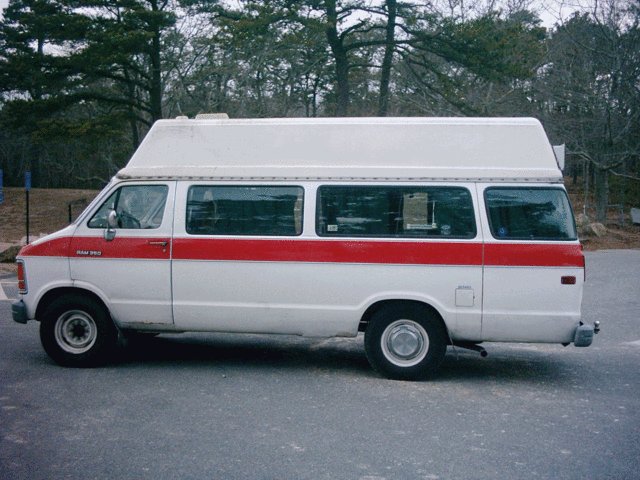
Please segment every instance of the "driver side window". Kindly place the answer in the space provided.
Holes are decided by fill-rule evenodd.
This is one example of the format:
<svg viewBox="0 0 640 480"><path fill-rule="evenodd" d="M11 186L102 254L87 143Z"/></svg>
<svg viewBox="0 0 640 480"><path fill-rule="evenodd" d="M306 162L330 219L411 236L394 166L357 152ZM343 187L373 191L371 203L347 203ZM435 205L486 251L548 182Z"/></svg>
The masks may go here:
<svg viewBox="0 0 640 480"><path fill-rule="evenodd" d="M110 210L115 210L117 215L117 228L130 229L154 229L160 227L165 207L168 190L166 185L138 185L134 186L124 186L115 191L101 206L88 222L88 228L107 228L107 217Z"/></svg>

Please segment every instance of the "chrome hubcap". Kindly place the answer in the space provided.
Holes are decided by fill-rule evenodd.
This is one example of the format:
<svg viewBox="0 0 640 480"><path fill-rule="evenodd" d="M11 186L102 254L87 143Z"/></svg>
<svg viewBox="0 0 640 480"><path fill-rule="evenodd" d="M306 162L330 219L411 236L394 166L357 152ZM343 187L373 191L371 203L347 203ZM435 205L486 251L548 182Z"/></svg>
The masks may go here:
<svg viewBox="0 0 640 480"><path fill-rule="evenodd" d="M428 334L422 326L415 321L403 319L395 321L386 328L382 336L381 343L382 348L385 355L390 362L398 366L407 367L415 365L422 361L425 357L427 353L429 345Z"/></svg>
<svg viewBox="0 0 640 480"><path fill-rule="evenodd" d="M56 341L61 348L68 353L79 354L86 352L93 346L96 340L97 332L96 325L92 317L82 311L74 310L66 312L59 317L56 323L55 332Z"/></svg>
<svg viewBox="0 0 640 480"><path fill-rule="evenodd" d="M394 328L390 334L388 340L388 346L390 351L400 358L408 359L414 357L416 353L420 351L423 341L418 331L411 326L405 325L401 325Z"/></svg>

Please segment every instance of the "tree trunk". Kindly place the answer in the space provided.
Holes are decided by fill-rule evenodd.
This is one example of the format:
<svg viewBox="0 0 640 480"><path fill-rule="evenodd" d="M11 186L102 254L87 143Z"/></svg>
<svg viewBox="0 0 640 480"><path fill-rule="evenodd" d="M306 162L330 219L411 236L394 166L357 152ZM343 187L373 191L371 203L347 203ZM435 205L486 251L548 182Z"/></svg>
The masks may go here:
<svg viewBox="0 0 640 480"><path fill-rule="evenodd" d="M386 0L388 18L386 28L385 48L384 55L381 67L380 88L379 95L378 116L385 117L388 111L389 87L392 64L395 47L395 32L397 9L397 4L396 0Z"/></svg>
<svg viewBox="0 0 640 480"><path fill-rule="evenodd" d="M596 221L605 225L606 219L607 209L609 201L609 185L608 180L609 174L609 170L601 167L595 166L595 192L596 214Z"/></svg>
<svg viewBox="0 0 640 480"><path fill-rule="evenodd" d="M151 68L151 83L149 91L150 97L150 106L152 121L162 119L162 90L161 67L161 43L160 39L161 35L160 29L157 23L153 27L153 31L152 46L150 54ZM152 11L155 13L159 12L158 4L155 0L151 2Z"/></svg>
<svg viewBox="0 0 640 480"><path fill-rule="evenodd" d="M339 35L337 29L337 13L335 0L325 0L327 19L327 26L325 30L326 36L334 58L336 73L336 116L347 116L350 100L349 83L349 77L348 79L349 69L347 51L344 46L343 40Z"/></svg>
<svg viewBox="0 0 640 480"><path fill-rule="evenodd" d="M124 67L124 75L126 82L127 91L129 106L128 104L129 119L129 123L130 127L132 144L134 151L139 146L140 142L137 120L135 115L134 106L136 102L135 93L135 86L130 76L128 68Z"/></svg>

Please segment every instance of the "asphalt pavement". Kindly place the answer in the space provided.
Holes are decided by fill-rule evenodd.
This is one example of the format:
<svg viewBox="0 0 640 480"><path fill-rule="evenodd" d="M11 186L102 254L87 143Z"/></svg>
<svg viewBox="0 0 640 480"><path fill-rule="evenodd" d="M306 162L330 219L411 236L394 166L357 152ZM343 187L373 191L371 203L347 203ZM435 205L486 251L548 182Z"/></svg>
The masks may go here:
<svg viewBox="0 0 640 480"><path fill-rule="evenodd" d="M361 339L316 339L282 336L204 334L166 335L121 347L116 363L98 369L72 369L55 366L40 347L37 322L20 325L10 319L10 302L0 301L0 479L477 479L640 479L640 250L589 252L583 313L586 322L601 321L602 330L591 347L486 343L487 359L472 352L449 349L440 376L428 382L404 382L382 379L369 368ZM0 281L5 297L16 296L14 279L4 276Z"/></svg>

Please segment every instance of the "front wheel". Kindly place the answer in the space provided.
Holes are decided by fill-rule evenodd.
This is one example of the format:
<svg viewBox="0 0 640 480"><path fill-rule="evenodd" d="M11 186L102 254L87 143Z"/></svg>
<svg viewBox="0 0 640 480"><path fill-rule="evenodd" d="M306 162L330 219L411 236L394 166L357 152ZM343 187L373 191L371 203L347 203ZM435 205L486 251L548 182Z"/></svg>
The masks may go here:
<svg viewBox="0 0 640 480"><path fill-rule="evenodd" d="M46 309L41 319L40 330L41 342L45 351L55 362L63 366L80 367L89 367L104 364L108 359L117 343L117 331L104 307L90 298L79 295L67 295L54 300Z"/></svg>
<svg viewBox="0 0 640 480"><path fill-rule="evenodd" d="M447 334L439 318L425 307L410 305L389 305L381 308L371 318L365 334L365 349L368 360L374 369L388 378L406 380L421 380L432 376L438 369L446 353Z"/></svg>

